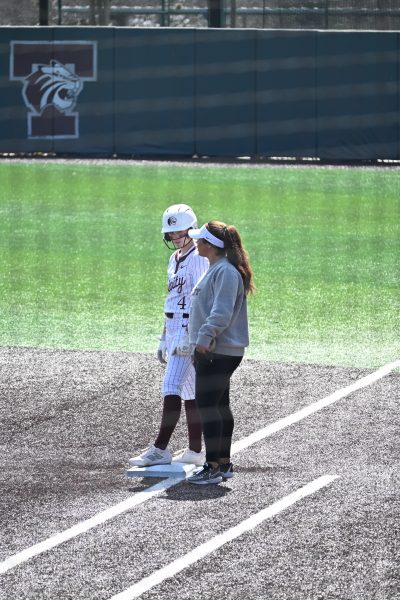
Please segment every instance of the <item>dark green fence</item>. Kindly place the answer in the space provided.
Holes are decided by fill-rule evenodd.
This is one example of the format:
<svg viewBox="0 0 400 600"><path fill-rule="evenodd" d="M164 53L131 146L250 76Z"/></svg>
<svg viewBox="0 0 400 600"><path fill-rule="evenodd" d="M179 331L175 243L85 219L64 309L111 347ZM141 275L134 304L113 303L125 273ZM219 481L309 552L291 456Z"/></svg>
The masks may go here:
<svg viewBox="0 0 400 600"><path fill-rule="evenodd" d="M399 134L399 32L335 32L272 30L149 29L95 28L0 28L0 153L26 153L49 152L86 155L194 156L307 157L328 160L357 160L400 159Z"/></svg>

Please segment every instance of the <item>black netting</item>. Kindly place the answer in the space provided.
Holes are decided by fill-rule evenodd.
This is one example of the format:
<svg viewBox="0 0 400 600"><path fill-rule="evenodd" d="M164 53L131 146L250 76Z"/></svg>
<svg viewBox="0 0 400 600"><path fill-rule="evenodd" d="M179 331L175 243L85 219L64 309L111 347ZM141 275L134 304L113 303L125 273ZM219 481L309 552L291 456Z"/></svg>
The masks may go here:
<svg viewBox="0 0 400 600"><path fill-rule="evenodd" d="M251 27L297 29L351 29L398 30L400 26L400 0L280 0L261 0L253 1L237 0L236 3L229 0L225 0L224 6L227 11L226 18L228 27L231 19L230 9L236 4L236 27ZM252 9L255 14L249 14Z"/></svg>
<svg viewBox="0 0 400 600"><path fill-rule="evenodd" d="M222 0L223 12L223 23L225 27L287 29L392 30L400 30L400 0ZM110 10L108 17L109 24L136 27L170 26L175 27L208 27L208 0L109 0ZM99 24L101 20L98 7L94 12L89 10L90 0L49 0L49 24L82 25ZM0 25L37 25L38 13L38 0L21 0L17 3L0 1ZM102 0L95 7L106 5L108 0Z"/></svg>

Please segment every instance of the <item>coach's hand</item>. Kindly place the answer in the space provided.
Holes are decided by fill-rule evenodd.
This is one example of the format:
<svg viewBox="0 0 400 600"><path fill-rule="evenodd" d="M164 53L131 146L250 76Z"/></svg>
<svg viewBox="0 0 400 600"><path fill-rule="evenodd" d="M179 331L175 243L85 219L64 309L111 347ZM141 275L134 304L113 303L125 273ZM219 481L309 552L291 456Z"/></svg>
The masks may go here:
<svg viewBox="0 0 400 600"><path fill-rule="evenodd" d="M209 346L205 346L200 344L196 344L195 349L198 353L202 354L206 354L214 351L214 350L216 346L216 338L211 338Z"/></svg>
<svg viewBox="0 0 400 600"><path fill-rule="evenodd" d="M165 334L163 333L160 338L160 341L159 346L157 352L157 357L160 363L162 364L166 364L167 362L166 357L167 359L167 350Z"/></svg>
<svg viewBox="0 0 400 600"><path fill-rule="evenodd" d="M207 347L200 345L196 345L193 357L192 362L196 369L198 364L211 364L214 359L213 355Z"/></svg>
<svg viewBox="0 0 400 600"><path fill-rule="evenodd" d="M205 354L210 352L210 348L209 347L198 344L197 344L195 348L196 351L201 354Z"/></svg>

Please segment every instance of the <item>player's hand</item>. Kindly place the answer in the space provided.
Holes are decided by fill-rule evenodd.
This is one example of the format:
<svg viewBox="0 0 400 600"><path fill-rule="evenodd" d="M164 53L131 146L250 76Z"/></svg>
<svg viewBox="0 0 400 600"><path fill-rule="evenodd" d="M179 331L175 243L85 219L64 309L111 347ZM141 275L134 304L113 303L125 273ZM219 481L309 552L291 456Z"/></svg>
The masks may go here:
<svg viewBox="0 0 400 600"><path fill-rule="evenodd" d="M188 334L186 334L174 340L173 347L171 354L174 355L182 356L186 356L190 355L191 351L191 346L189 342L189 338Z"/></svg>
<svg viewBox="0 0 400 600"><path fill-rule="evenodd" d="M157 358L161 364L166 364L167 362L167 348L165 334L161 334L159 346L157 352Z"/></svg>

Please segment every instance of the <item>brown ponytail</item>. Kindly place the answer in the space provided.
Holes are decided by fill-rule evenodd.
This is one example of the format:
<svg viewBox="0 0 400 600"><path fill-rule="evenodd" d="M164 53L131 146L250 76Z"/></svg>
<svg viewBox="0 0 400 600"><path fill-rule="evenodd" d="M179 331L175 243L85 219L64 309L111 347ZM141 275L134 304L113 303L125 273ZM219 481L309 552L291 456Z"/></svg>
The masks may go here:
<svg viewBox="0 0 400 600"><path fill-rule="evenodd" d="M254 293L255 289L253 281L253 274L250 265L249 257L247 252L243 246L240 235L235 226L226 224L222 222L213 220L207 224L209 231L216 237L224 242L224 249L215 248L226 255L230 263L234 265L239 272L242 278L244 286L245 294Z"/></svg>

